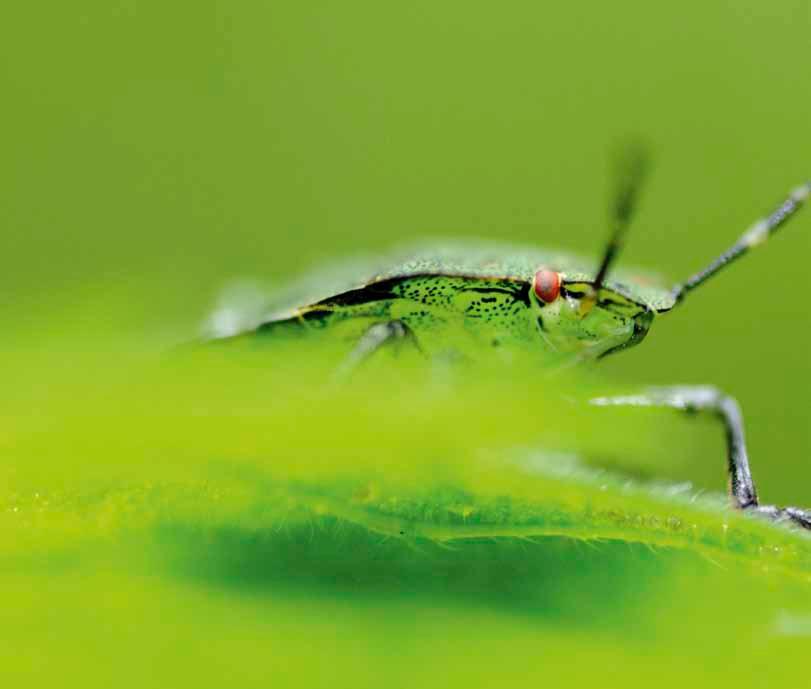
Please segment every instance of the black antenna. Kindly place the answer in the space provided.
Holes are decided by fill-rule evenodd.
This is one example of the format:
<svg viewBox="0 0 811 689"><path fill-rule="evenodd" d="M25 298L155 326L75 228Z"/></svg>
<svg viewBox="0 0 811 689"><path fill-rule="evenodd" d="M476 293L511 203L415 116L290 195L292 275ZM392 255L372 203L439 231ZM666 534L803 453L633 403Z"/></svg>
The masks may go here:
<svg viewBox="0 0 811 689"><path fill-rule="evenodd" d="M735 244L724 252L703 269L690 277L683 283L674 287L672 293L676 303L680 303L687 294L745 254L751 249L767 240L800 209L811 194L811 180L795 189L771 214L755 223L741 236Z"/></svg>
<svg viewBox="0 0 811 689"><path fill-rule="evenodd" d="M591 295L581 300L581 314L586 315L595 302L597 295L622 247L625 235L630 225L637 207L641 189L650 169L650 156L648 147L638 141L632 141L619 149L613 160L612 178L614 186L610 199L609 218L610 231L609 238L603 257L592 286Z"/></svg>

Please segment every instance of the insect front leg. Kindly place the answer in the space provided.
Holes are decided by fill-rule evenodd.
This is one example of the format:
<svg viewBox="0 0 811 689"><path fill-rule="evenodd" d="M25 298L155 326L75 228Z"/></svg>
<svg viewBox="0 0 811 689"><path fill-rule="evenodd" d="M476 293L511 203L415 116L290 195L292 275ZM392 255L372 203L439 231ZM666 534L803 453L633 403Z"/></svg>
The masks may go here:
<svg viewBox="0 0 811 689"><path fill-rule="evenodd" d="M676 386L672 387L653 388L641 394L625 396L594 398L591 403L600 406L622 406L663 407L675 409L688 413L707 412L722 422L726 433L729 482L729 493L734 506L739 509L756 512L774 520L789 520L807 529L811 529L811 511L791 507L783 508L760 505L749 465L744 433L742 413L736 400L711 386Z"/></svg>

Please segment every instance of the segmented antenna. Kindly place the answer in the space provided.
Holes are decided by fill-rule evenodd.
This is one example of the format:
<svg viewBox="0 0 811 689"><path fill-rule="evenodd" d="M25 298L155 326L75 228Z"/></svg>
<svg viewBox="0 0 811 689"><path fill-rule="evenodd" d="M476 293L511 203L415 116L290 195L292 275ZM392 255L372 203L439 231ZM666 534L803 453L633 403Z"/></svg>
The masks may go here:
<svg viewBox="0 0 811 689"><path fill-rule="evenodd" d="M640 142L636 141L619 148L614 160L612 176L614 186L609 213L610 235L603 257L592 286L591 294L581 300L581 314L585 315L593 306L596 301L598 293L606 278L623 245L625 235L630 225L637 207L641 189L650 169L650 158L649 149Z"/></svg>
<svg viewBox="0 0 811 689"><path fill-rule="evenodd" d="M764 242L792 217L793 217L811 195L811 180L793 190L789 196L768 216L758 221L740 237L736 243L711 262L708 266L691 276L682 284L677 285L673 288L672 293L676 303L680 303L687 294L745 254L751 249Z"/></svg>

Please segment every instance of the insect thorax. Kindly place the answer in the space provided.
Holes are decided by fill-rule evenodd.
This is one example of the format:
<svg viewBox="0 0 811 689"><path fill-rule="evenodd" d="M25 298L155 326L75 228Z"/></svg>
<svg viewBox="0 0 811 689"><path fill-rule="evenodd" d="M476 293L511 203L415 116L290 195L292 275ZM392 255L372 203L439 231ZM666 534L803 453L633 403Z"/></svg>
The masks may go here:
<svg viewBox="0 0 811 689"><path fill-rule="evenodd" d="M485 344L533 343L537 340L529 307L528 285L520 281L456 276L426 275L391 279L372 283L362 288L340 294L299 310L297 315L310 326L329 330L340 336L354 337L359 330L384 320L398 320L405 324L427 350L475 347Z"/></svg>

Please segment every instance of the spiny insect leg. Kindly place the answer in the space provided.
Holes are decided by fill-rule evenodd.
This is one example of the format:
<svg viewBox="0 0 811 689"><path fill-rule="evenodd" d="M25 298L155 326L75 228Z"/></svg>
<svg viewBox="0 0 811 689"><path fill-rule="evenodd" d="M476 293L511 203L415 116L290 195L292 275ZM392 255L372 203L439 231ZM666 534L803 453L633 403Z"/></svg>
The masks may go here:
<svg viewBox="0 0 811 689"><path fill-rule="evenodd" d="M806 529L811 529L811 510L803 510L793 507L781 508L759 504L756 490L749 466L740 407L736 401L716 388L709 386L673 386L675 387L654 388L637 395L596 398L590 401L595 405L604 406L620 405L668 407L689 413L710 412L724 424L727 440L729 481L729 491L735 507L754 512L776 521L788 520Z"/></svg>
<svg viewBox="0 0 811 689"><path fill-rule="evenodd" d="M419 345L413 332L407 325L398 320L394 320L374 324L366 330L337 372L338 378L344 378L383 347L400 341L409 340L419 349Z"/></svg>
<svg viewBox="0 0 811 689"><path fill-rule="evenodd" d="M705 411L712 414L722 421L726 432L728 456L728 468L730 483L730 495L736 508L744 509L758 505L757 494L749 466L744 434L742 416L739 406L735 400L711 386L673 386L675 387L652 388L642 394L627 396L599 398L590 401L594 404L604 406L615 405L668 407L690 413Z"/></svg>
<svg viewBox="0 0 811 689"><path fill-rule="evenodd" d="M811 510L805 510L794 507L781 508L774 506L756 506L754 511L775 521L790 521L806 529L811 530Z"/></svg>

